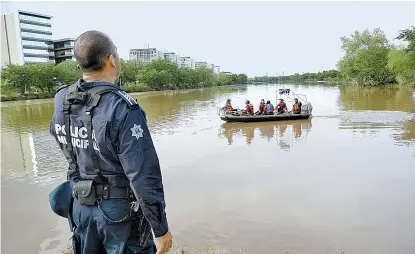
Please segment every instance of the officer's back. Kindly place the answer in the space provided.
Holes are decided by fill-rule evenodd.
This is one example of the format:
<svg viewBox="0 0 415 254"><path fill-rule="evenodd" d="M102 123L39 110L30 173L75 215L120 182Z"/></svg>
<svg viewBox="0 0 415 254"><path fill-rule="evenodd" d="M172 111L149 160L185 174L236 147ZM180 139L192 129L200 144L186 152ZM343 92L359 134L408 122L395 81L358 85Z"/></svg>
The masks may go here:
<svg viewBox="0 0 415 254"><path fill-rule="evenodd" d="M73 244L76 253L103 253L105 248L106 253L137 253L140 249L146 253L153 253L154 245L150 234L146 234L148 223L137 223L141 211L149 223L159 244L157 253L166 253L172 244L166 216L163 186L158 158L146 122L145 113L133 98L113 84L120 74L120 62L115 45L107 35L97 31L88 31L80 36L75 42L74 49L76 60L83 73L83 78L73 85L61 88L55 96L55 109L50 126L51 133L56 139L69 163L68 176L74 187L73 193L75 197L72 216L75 227L74 231Z"/></svg>

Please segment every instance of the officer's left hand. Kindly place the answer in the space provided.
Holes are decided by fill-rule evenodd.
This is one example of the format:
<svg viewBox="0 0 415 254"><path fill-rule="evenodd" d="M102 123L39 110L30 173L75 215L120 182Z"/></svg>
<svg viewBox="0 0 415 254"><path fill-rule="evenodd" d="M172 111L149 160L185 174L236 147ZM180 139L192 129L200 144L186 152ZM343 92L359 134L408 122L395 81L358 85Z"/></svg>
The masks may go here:
<svg viewBox="0 0 415 254"><path fill-rule="evenodd" d="M172 246L172 239L173 237L169 230L166 234L160 237L156 238L157 253L155 254L164 254L168 252Z"/></svg>

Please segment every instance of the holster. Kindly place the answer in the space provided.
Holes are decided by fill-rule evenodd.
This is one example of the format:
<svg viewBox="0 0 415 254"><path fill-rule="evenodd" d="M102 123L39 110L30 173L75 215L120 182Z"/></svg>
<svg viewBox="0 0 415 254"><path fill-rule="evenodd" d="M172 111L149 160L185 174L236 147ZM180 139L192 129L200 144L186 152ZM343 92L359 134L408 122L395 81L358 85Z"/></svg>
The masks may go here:
<svg viewBox="0 0 415 254"><path fill-rule="evenodd" d="M143 250L150 248L151 250L151 246L149 246L149 240L153 240L153 237L150 224L149 223L145 217L140 206L138 206L136 210L137 211L131 210L132 213L134 213L132 217L132 233L129 239L128 240L128 245L127 243L128 248L132 251L133 249L136 250L138 249ZM134 253L141 253L139 252L131 252Z"/></svg>
<svg viewBox="0 0 415 254"><path fill-rule="evenodd" d="M96 191L93 180L83 180L75 183L73 187L73 193L74 197L78 199L80 204L81 205L85 205L90 206L95 204L98 198L97 197Z"/></svg>

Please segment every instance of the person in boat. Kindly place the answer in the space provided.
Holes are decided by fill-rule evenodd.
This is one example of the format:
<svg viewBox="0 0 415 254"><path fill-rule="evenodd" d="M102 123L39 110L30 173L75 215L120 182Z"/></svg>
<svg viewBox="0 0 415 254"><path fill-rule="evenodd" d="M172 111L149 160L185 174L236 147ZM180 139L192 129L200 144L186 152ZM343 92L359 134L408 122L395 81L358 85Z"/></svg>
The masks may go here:
<svg viewBox="0 0 415 254"><path fill-rule="evenodd" d="M266 115L273 115L275 109L274 108L273 104L268 100L267 100L265 112Z"/></svg>
<svg viewBox="0 0 415 254"><path fill-rule="evenodd" d="M295 98L294 101L293 108L292 112L293 110L293 114L301 114L301 111L302 103L298 101L298 98Z"/></svg>
<svg viewBox="0 0 415 254"><path fill-rule="evenodd" d="M224 106L223 109L227 111L233 111L233 108L231 103L231 99L227 99L227 101Z"/></svg>
<svg viewBox="0 0 415 254"><path fill-rule="evenodd" d="M250 115L254 115L254 107L250 102L248 99L246 102L246 107L243 111L243 113L249 114Z"/></svg>
<svg viewBox="0 0 415 254"><path fill-rule="evenodd" d="M266 113L266 106L265 101L266 100L262 99L260 104L259 107L258 111L254 114L258 115L261 115Z"/></svg>
<svg viewBox="0 0 415 254"><path fill-rule="evenodd" d="M281 114L287 111L287 106L285 102L284 103L284 99L280 99L280 103L278 103L276 109L278 114Z"/></svg>

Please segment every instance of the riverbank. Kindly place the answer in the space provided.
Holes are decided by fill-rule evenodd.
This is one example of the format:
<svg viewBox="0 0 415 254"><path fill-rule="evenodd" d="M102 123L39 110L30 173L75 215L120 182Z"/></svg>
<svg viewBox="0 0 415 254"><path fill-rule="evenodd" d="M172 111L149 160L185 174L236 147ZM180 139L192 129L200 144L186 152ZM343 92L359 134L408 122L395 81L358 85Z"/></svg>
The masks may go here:
<svg viewBox="0 0 415 254"><path fill-rule="evenodd" d="M235 252L227 251L229 250L216 249L211 246L208 247L207 247L202 251L191 250L184 248L175 248L168 253L175 254L228 254L235 253ZM66 250L63 250L59 253L64 254L74 254L72 249L70 245L68 245ZM346 251L339 249L335 250L332 251L334 252L325 252L328 254L348 254ZM243 251L239 251L236 253L241 254L247 254L249 253L241 252ZM292 253L288 251L284 253ZM296 252L298 253L300 254L300 252Z"/></svg>
<svg viewBox="0 0 415 254"><path fill-rule="evenodd" d="M166 87L166 89L154 89L144 84L133 84L129 83L122 87L126 92L131 93L137 93L150 92L161 91L184 90L191 90L207 88L223 87L227 87L240 86L245 84L226 85L208 86L196 87L182 88L170 87ZM55 93L39 93L25 94L21 94L14 92L9 92L11 93L0 94L0 102L13 101L25 100L46 99L50 99L54 97Z"/></svg>
<svg viewBox="0 0 415 254"><path fill-rule="evenodd" d="M215 249L211 247L208 247L203 251L187 250L189 249L177 248L172 250L168 253L175 254L228 254L232 253L226 250ZM73 251L73 250L69 244L67 247L67 249L61 251L60 253L63 254L74 254ZM239 254L247 254L240 251Z"/></svg>

